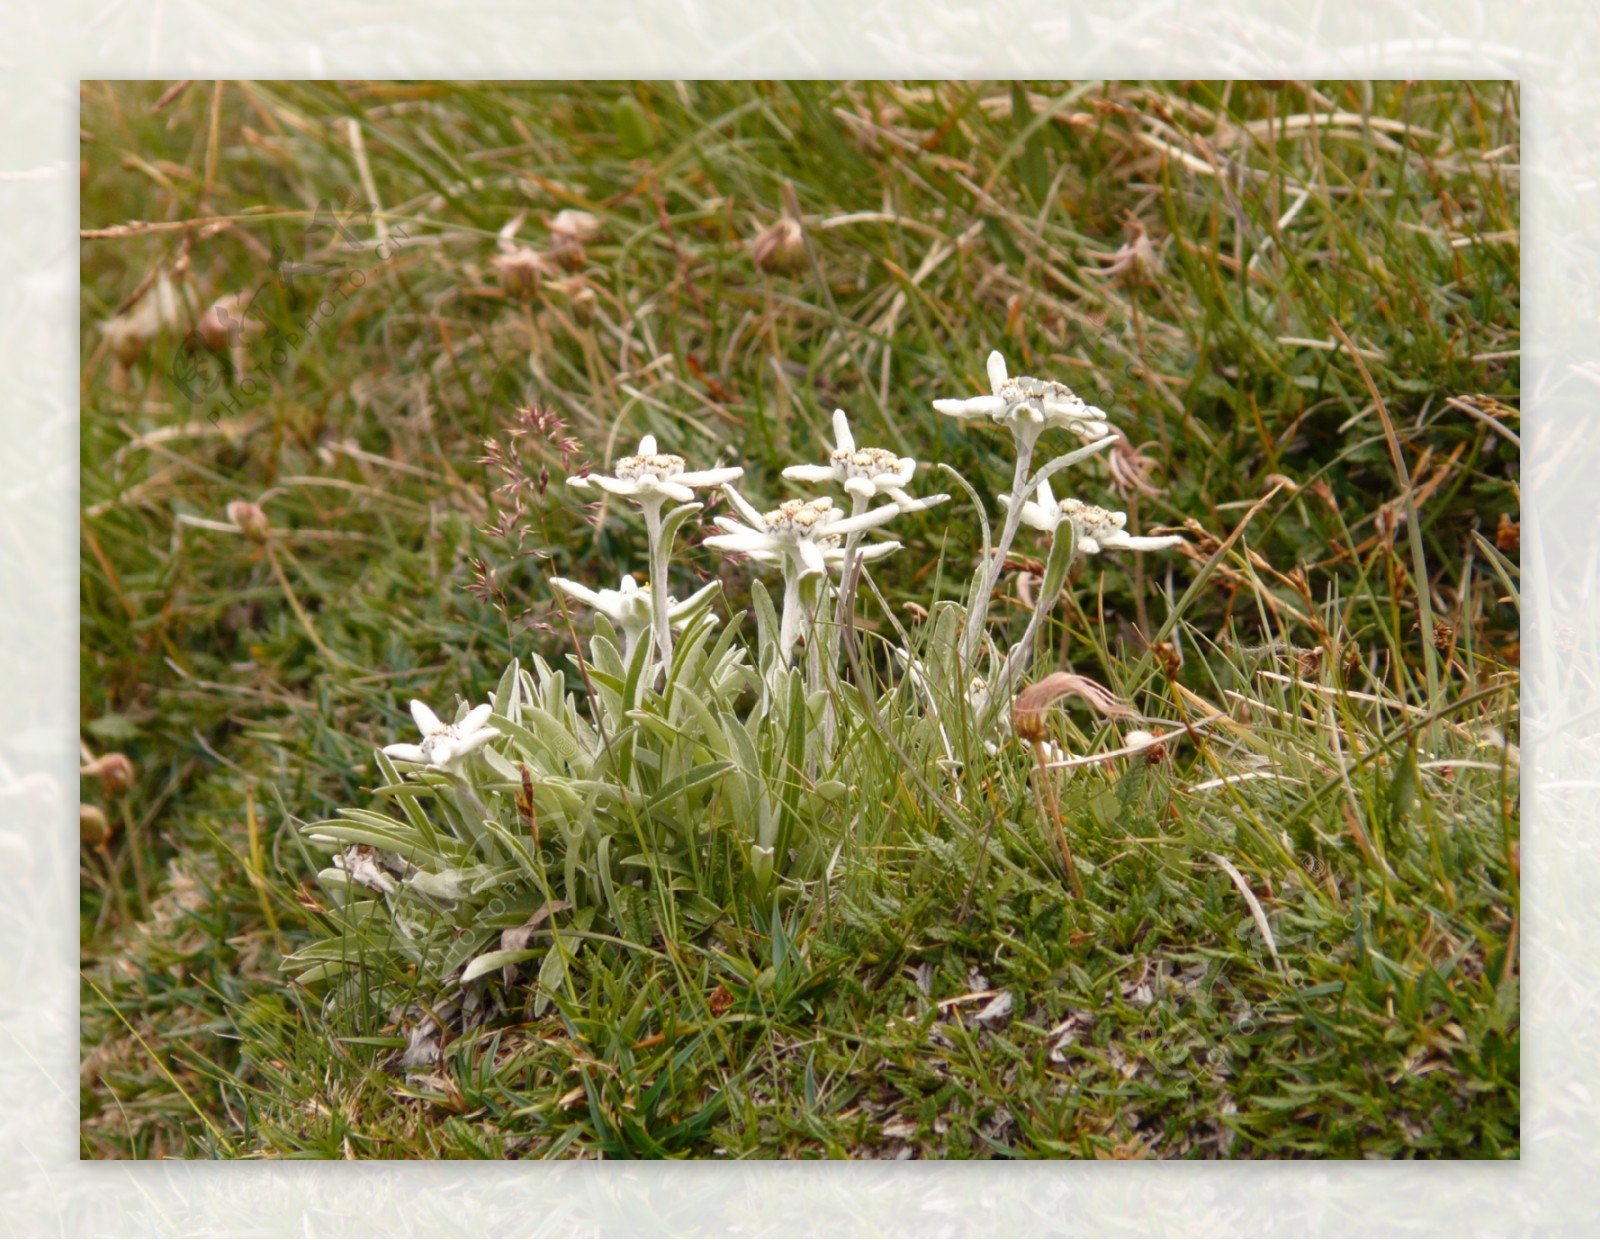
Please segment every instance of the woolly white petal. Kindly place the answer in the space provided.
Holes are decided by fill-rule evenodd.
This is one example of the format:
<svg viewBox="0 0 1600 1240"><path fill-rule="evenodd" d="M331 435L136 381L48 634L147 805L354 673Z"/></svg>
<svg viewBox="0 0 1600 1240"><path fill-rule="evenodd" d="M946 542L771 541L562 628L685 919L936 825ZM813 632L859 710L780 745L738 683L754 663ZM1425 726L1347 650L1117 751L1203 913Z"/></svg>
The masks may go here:
<svg viewBox="0 0 1600 1240"><path fill-rule="evenodd" d="M479 749L489 741L501 735L497 729L487 727L460 737L452 747L452 758L461 758Z"/></svg>
<svg viewBox="0 0 1600 1240"><path fill-rule="evenodd" d="M802 539L797 542L795 549L803 567L803 574L825 573L826 569L826 563L821 551L812 539Z"/></svg>
<svg viewBox="0 0 1600 1240"><path fill-rule="evenodd" d="M621 479L600 475L591 475L589 481L610 493L627 498L638 497L644 488L639 481L628 479Z"/></svg>
<svg viewBox="0 0 1600 1240"><path fill-rule="evenodd" d="M935 410L946 415L960 417L991 417L1006 412L1007 403L1000 397L991 395L974 397L962 400L948 399L940 399L933 402Z"/></svg>
<svg viewBox="0 0 1600 1240"><path fill-rule="evenodd" d="M428 736L443 730L444 726L439 719L430 708L419 700L411 700L410 709L413 719L424 737Z"/></svg>
<svg viewBox="0 0 1600 1240"><path fill-rule="evenodd" d="M851 453L855 452L855 443L849 428L847 413L842 409L835 409L833 416L833 425L835 433L835 447L839 450Z"/></svg>
<svg viewBox="0 0 1600 1240"><path fill-rule="evenodd" d="M598 610L609 610L610 606L601 595L574 581L565 578L551 577L549 583L572 597Z"/></svg>
<svg viewBox="0 0 1600 1240"><path fill-rule="evenodd" d="M913 497L901 489L893 487L886 489L886 494L893 500L903 513L909 513L923 511L949 500L950 496L944 493L921 498Z"/></svg>
<svg viewBox="0 0 1600 1240"><path fill-rule="evenodd" d="M822 484L834 481L838 475L832 467L811 465L797 465L783 469L783 476L791 480L813 484Z"/></svg>
<svg viewBox="0 0 1600 1240"><path fill-rule="evenodd" d="M744 471L742 467L726 467L706 470L684 472L673 476L670 481L692 487L707 487L724 485L741 477Z"/></svg>
<svg viewBox="0 0 1600 1240"><path fill-rule="evenodd" d="M903 544L896 540L873 544L857 549L854 553L860 560L867 561L878 559L902 548Z"/></svg>
<svg viewBox="0 0 1600 1240"><path fill-rule="evenodd" d="M658 448L655 436L647 434L641 439L636 456L651 456L658 455Z"/></svg>
<svg viewBox="0 0 1600 1240"><path fill-rule="evenodd" d="M1008 379L1008 373L1006 364L1002 354L997 350L993 350L988 356L986 363L987 373L992 391L998 392Z"/></svg>
<svg viewBox="0 0 1600 1240"><path fill-rule="evenodd" d="M854 477L846 480L843 485L844 489L852 495L858 496L864 500L871 500L877 494L877 485L875 481L862 477Z"/></svg>
<svg viewBox="0 0 1600 1240"><path fill-rule="evenodd" d="M1023 523L1044 532L1053 532L1061 523L1061 515L1059 507L1047 508L1038 504L1026 503L1022 507L1020 518Z"/></svg>
<svg viewBox="0 0 1600 1240"><path fill-rule="evenodd" d="M384 747L382 751L386 755L393 759L422 765L426 765L426 759L419 745L411 744L393 744Z"/></svg>
<svg viewBox="0 0 1600 1240"><path fill-rule="evenodd" d="M764 524L762 513L752 505L735 489L731 485L723 484L722 489L733 505L752 527L761 528Z"/></svg>
<svg viewBox="0 0 1600 1240"><path fill-rule="evenodd" d="M899 507L894 504L889 504L862 514L850 516L831 523L827 527L827 533L840 536L875 527L885 523L901 513Z"/></svg>
<svg viewBox="0 0 1600 1240"><path fill-rule="evenodd" d="M463 733L470 733L485 726L494 709L489 704L481 704L470 711L458 726ZM493 733L493 728L487 730Z"/></svg>
<svg viewBox="0 0 1600 1240"><path fill-rule="evenodd" d="M1125 549L1137 551L1150 551L1166 549L1180 544L1186 541L1180 536L1130 536L1119 532L1120 536L1115 538L1109 537L1103 540L1106 546L1118 549Z"/></svg>
<svg viewBox="0 0 1600 1240"><path fill-rule="evenodd" d="M689 485L684 485L689 475L678 475L670 479L661 480L656 483L654 489L659 493L679 503L693 503L694 494Z"/></svg>
<svg viewBox="0 0 1600 1240"><path fill-rule="evenodd" d="M704 540L705 545L721 550L748 553L756 551L776 551L779 545L769 536L752 532L747 534L728 534L711 536Z"/></svg>

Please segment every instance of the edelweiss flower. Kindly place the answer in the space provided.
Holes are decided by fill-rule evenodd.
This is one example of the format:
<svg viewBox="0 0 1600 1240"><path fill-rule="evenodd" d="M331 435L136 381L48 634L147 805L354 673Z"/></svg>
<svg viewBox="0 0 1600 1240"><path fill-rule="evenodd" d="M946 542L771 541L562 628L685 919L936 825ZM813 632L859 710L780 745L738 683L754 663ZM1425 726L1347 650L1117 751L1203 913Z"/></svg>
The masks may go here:
<svg viewBox="0 0 1600 1240"><path fill-rule="evenodd" d="M814 540L827 568L836 572L842 568L846 560L844 538L825 533ZM883 557L901 549L904 544L891 540L857 548L850 554L859 562L869 562ZM781 564L785 557L784 553L766 550L753 550L745 553L752 561L765 565Z"/></svg>
<svg viewBox="0 0 1600 1240"><path fill-rule="evenodd" d="M1176 545L1184 541L1178 536L1141 537L1128 534L1125 529L1126 513L1112 511L1071 498L1056 502L1048 482L1045 478L1036 490L1037 502L1024 502L1020 516L1022 522L1044 532L1053 533L1064 520L1073 527L1077 552L1084 554L1094 554L1107 549L1120 549L1141 551L1158 550ZM1000 502L1009 508L1009 497L1001 496Z"/></svg>
<svg viewBox="0 0 1600 1240"><path fill-rule="evenodd" d="M841 544L844 536L878 526L900 514L900 508L892 503L870 511L848 516L833 507L831 498L787 501L769 512L761 513L730 487L723 487L729 497L745 518L745 523L724 517L713 518L715 523L725 533L705 539L705 544L722 550L744 553L764 563L773 563L783 556L798 566L800 576L825 572L832 552L842 559ZM854 552L865 559L888 553L876 546Z"/></svg>
<svg viewBox="0 0 1600 1240"><path fill-rule="evenodd" d="M1022 376L1010 379L1002 354L993 350L986 361L993 394L961 400L943 399L932 402L937 411L954 417L987 417L998 423L1015 424L1019 416L1040 429L1056 428L1068 430L1087 440L1100 439L1111 432L1105 411L1084 402L1064 385L1054 381Z"/></svg>
<svg viewBox="0 0 1600 1240"><path fill-rule="evenodd" d="M882 495L894 500L901 511L915 511L930 507L948 498L943 495L922 500L912 498L903 489L913 478L917 463L911 458L896 458L891 451L880 448L858 448L851 433L845 411L837 408L833 415L836 445L826 466L799 465L783 469L783 475L792 480L815 484L835 483L840 485L854 498L864 503Z"/></svg>
<svg viewBox="0 0 1600 1240"><path fill-rule="evenodd" d="M635 500L643 505L658 505L668 499L683 503L693 502L693 488L706 488L732 481L743 474L742 467L732 467L687 472L683 457L658 452L655 436L647 435L642 438L637 453L616 462L614 476L592 475L568 478L568 484L581 489L594 485L612 494Z"/></svg>
<svg viewBox="0 0 1600 1240"><path fill-rule="evenodd" d="M446 725L423 703L414 699L410 704L411 713L423 737L421 745L393 744L385 747L383 751L390 758L444 770L451 773L459 773L467 758L490 740L500 735L497 729L486 725L493 708L486 704L475 707L458 723Z"/></svg>
<svg viewBox="0 0 1600 1240"><path fill-rule="evenodd" d="M604 614L621 629L629 648L651 626L653 614L652 595L640 588L632 575L624 575L617 590L604 589L595 591L568 579L553 577L549 579L551 584L575 599ZM686 619L707 596L717 588L718 582L711 582L679 603L668 597L668 617L674 627L681 628Z"/></svg>

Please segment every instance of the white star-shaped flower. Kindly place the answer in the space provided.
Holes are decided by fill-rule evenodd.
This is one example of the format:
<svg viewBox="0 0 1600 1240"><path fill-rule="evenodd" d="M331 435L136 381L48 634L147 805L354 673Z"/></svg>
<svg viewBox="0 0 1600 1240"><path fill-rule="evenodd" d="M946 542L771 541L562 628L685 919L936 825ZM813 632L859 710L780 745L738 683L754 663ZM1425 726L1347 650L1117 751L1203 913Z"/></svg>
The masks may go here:
<svg viewBox="0 0 1600 1240"><path fill-rule="evenodd" d="M1071 498L1056 501L1047 478L1038 485L1035 501L1024 502L1020 516L1022 523L1051 534L1065 521L1072 525L1077 552L1084 554L1094 554L1107 549L1146 551L1165 549L1184 542L1180 536L1139 537L1128 534L1125 529L1126 513L1113 511ZM1000 496L1000 503L1009 508L1010 497Z"/></svg>
<svg viewBox="0 0 1600 1240"><path fill-rule="evenodd" d="M1110 434L1108 415L1102 410L1085 402L1062 383L1025 376L1009 377L1004 359L998 351L992 351L986 360L992 394L962 400L942 399L932 402L937 411L955 417L986 417L998 423L1015 424L1020 417L1040 429L1058 428L1070 431L1087 440L1099 439Z"/></svg>
<svg viewBox="0 0 1600 1240"><path fill-rule="evenodd" d="M800 576L826 572L832 551L844 556L840 546L844 536L881 525L900 514L900 508L892 503L870 511L848 516L833 507L831 498L788 501L771 511L761 514L731 487L723 488L745 519L745 523L726 517L713 518L715 523L725 533L707 538L704 544L726 551L740 552L767 564L786 557L798 567ZM871 546L855 552L864 559L887 553Z"/></svg>
<svg viewBox="0 0 1600 1240"><path fill-rule="evenodd" d="M653 604L650 592L640 588L632 575L623 575L618 589L592 590L570 579L551 577L550 583L571 597L606 615L622 632L630 649L638 638L652 625ZM718 587L718 582L711 582L680 602L668 598L668 618L675 628L680 628L703 600Z"/></svg>
<svg viewBox="0 0 1600 1240"><path fill-rule="evenodd" d="M744 472L739 466L688 472L683 457L660 453L654 436L647 435L642 438L637 453L616 461L614 475L591 475L568 478L568 484L584 490L592 485L610 493L646 504L659 504L668 499L682 503L693 502L693 489L717 486L737 479Z"/></svg>
<svg viewBox="0 0 1600 1240"><path fill-rule="evenodd" d="M911 458L897 456L883 448L858 448L851 433L845 411L837 408L833 415L836 446L830 455L829 463L823 466L799 465L783 469L783 475L789 479L814 484L839 484L854 498L866 502L883 495L893 500L902 512L918 511L944 501L948 496L942 495L919 500L908 495L904 489L914 477L916 462Z"/></svg>
<svg viewBox="0 0 1600 1240"><path fill-rule="evenodd" d="M414 700L410 703L411 713L423 737L420 744L391 744L382 751L389 757L458 774L469 755L500 734L496 728L486 725L493 708L486 704L475 707L457 723L446 725L422 702Z"/></svg>

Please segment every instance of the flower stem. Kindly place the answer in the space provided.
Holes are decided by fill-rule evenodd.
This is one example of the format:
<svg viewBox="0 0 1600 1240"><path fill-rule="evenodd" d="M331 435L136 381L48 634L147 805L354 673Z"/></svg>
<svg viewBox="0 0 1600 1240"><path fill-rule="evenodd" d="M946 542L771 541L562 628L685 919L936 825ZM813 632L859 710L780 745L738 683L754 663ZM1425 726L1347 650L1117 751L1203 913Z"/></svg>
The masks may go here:
<svg viewBox="0 0 1600 1240"><path fill-rule="evenodd" d="M1034 740L1031 746L1037 765L1038 775L1035 785L1041 813L1054 827L1066 874L1074 895L1080 902L1086 899L1085 889L1077 871L1072 853L1065 834L1051 773L1046 765L1045 747L1042 741Z"/></svg>
<svg viewBox="0 0 1600 1240"><path fill-rule="evenodd" d="M1026 501L1032 457L1040 432L1038 426L1018 423L1014 434L1017 456L1006 518L980 588L969 612L961 649L963 664L970 669L974 663L985 629L988 608L1002 572L1007 554L1020 525L1023 505Z"/></svg>
<svg viewBox="0 0 1600 1240"><path fill-rule="evenodd" d="M670 549L661 546L661 499L651 502L642 503L647 529L650 564L650 585L652 597L652 626L665 673L670 669L672 654L671 619L668 613L670 605L668 592L667 569Z"/></svg>
<svg viewBox="0 0 1600 1240"><path fill-rule="evenodd" d="M844 560L841 575L841 585L837 601L835 621L839 627L853 624L856 592L861 561L855 552L861 537L861 530L847 536L844 547ZM852 517L859 516L867 510L870 501L857 494L852 496Z"/></svg>

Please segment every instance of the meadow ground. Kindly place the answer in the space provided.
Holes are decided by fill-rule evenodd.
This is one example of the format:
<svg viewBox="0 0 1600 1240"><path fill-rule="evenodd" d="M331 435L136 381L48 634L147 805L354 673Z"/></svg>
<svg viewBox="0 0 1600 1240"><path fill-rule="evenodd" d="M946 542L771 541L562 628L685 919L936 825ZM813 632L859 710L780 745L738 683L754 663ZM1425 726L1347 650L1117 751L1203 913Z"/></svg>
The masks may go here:
<svg viewBox="0 0 1600 1240"><path fill-rule="evenodd" d="M446 84L86 83L82 91L82 720L84 791L81 1153L86 1157L1516 1157L1519 1151L1518 838L1519 95L1515 84ZM1075 493L1127 510L1132 528L1185 530L1184 553L1094 557L1075 569L1037 669L1088 674L1175 731L1164 748L1072 768L1048 810L1029 749L1003 736L950 772L908 768L888 737L861 732L850 796L817 804L802 827L829 865L772 906L731 896L694 921L652 896L617 943L595 942L561 978L490 979L491 1019L451 1025L427 1071L396 1070L414 1030L388 1003L332 1005L328 983L297 983L283 961L328 934L327 858L299 828L373 799L375 747L414 737L407 702L481 701L513 658L562 664L572 642L548 574L609 586L640 562L642 533L615 505L601 522L560 482L569 469L615 463L647 432L699 464L738 461L746 493L774 503L794 493L778 471L820 458L842 405L864 439L960 472L989 503L1009 475L1000 432L932 413L931 399L981 392L988 349L1101 405L1151 464L1143 490L1094 462L1075 474ZM970 498L897 524L904 550L875 566L860 625L870 646L959 589L981 544ZM521 436L523 514L513 523L487 452L534 406L562 419L560 434ZM1045 552L1018 540L991 619L1020 632ZM1054 740L1075 756L1118 750L1126 735L1072 705L1050 717ZM685 554L676 584L714 573L732 613L752 607L752 566ZM1085 887L1075 898L1053 851L1057 811Z"/></svg>

